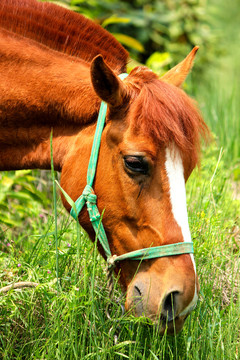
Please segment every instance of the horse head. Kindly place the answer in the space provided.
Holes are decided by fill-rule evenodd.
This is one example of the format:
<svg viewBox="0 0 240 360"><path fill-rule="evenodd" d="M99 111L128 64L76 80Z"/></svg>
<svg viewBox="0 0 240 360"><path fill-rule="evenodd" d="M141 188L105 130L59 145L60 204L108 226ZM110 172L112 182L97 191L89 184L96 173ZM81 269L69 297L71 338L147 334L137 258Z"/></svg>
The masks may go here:
<svg viewBox="0 0 240 360"><path fill-rule="evenodd" d="M183 61L160 78L146 67L139 66L133 70L123 82L107 64L101 55L94 58L90 68L92 85L99 98L108 104L108 109L105 127L103 131L95 180L93 186L98 199L98 207L101 213L104 209L103 222L112 254L121 255L139 249L183 242L191 240L188 222L186 204L185 183L198 162L199 135L204 129L204 123L192 100L180 88L192 66L197 47ZM167 328L169 333L178 332L182 327L186 318L196 304L199 288L194 259L192 253L139 261L129 259L117 263L115 270L120 276L120 283L126 294L126 309L131 311L137 316L144 315L154 321L160 320L162 333ZM63 166L61 181L62 186L75 201L82 192L85 185L87 166L79 165L79 157L84 157L88 162L93 136L94 124L87 127L76 142L75 151L70 152ZM95 236L85 208L79 215L79 222L87 231L93 240ZM69 205L63 197L64 206L70 211ZM101 244L98 249L104 255ZM79 141L81 149L76 151Z"/></svg>

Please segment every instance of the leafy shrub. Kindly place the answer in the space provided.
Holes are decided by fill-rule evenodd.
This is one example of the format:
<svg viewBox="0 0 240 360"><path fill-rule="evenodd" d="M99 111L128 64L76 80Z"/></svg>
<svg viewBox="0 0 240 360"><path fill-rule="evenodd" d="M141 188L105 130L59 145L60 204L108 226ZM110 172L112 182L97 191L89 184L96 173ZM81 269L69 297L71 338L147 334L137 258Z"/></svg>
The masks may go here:
<svg viewBox="0 0 240 360"><path fill-rule="evenodd" d="M90 0L86 1L80 0L62 0L57 2L66 6L71 9L81 13L90 18L96 21L116 36L116 37L130 52L131 57L144 64L150 56L155 52L160 53L171 53L174 63L179 61L190 51L193 46L198 45L202 48L198 63L202 65L207 62L211 61L215 52L217 42L211 30L211 25L212 19L209 14L209 10L207 0L134 0L130 1L126 0Z"/></svg>
<svg viewBox="0 0 240 360"><path fill-rule="evenodd" d="M36 179L31 170L19 170L21 171L0 172L0 219L1 225L0 229L4 232L9 227L18 226L28 218L30 218L35 213L37 208L40 210L40 207L45 206L50 203L49 202L47 194L37 189L35 185ZM44 184L44 180L37 179L40 183Z"/></svg>

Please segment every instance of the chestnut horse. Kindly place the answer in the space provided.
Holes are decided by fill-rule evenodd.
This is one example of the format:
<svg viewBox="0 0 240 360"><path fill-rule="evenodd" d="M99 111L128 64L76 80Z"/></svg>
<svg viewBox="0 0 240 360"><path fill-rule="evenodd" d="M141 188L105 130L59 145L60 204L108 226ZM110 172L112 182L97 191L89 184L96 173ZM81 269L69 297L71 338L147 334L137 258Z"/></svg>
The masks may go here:
<svg viewBox="0 0 240 360"><path fill-rule="evenodd" d="M95 180L93 186L98 198L97 204L101 213L105 209L103 223L112 254L120 255L136 250L149 247L191 241L186 206L185 183L198 161L200 135L205 132L206 127L194 103L180 88L192 66L197 47L179 64L160 78L146 67L141 66L134 68L126 79L122 80L117 76L126 70L128 55L125 49L107 32L98 25L80 15L50 3L39 3L35 0L1 0L0 7L0 170L25 169L50 169L50 133L53 128L53 159L55 169L61 172L61 186L74 201L81 195L86 183L86 175L101 99L108 104L106 121L102 136ZM180 331L186 318L196 304L199 288L194 261L192 253L140 261L126 260L118 263L115 270L120 274L120 283L126 294L126 308L138 316L144 315L154 320L160 319L162 333L167 326L169 333ZM93 241L95 236L85 207L79 214L79 221ZM62 201L69 212L71 207L63 196ZM105 256L100 244L99 252Z"/></svg>

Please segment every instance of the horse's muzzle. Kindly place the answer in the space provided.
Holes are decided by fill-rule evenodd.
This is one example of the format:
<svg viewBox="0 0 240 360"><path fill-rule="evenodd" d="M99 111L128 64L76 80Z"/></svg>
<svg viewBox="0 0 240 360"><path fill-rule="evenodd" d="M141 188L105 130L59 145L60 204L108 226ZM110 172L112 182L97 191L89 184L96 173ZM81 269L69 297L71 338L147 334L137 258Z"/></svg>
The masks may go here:
<svg viewBox="0 0 240 360"><path fill-rule="evenodd" d="M174 281L167 286L164 286L165 284L159 282L158 278L150 278L144 274L139 276L137 275L134 281L130 285L127 292L126 305L125 303L126 309L132 313L137 317L144 316L148 318L159 326L159 331L162 335L166 329L168 334L178 333L183 327L185 320L192 310L196 303L197 299L194 288L191 290L185 291L185 286L181 283L174 283Z"/></svg>

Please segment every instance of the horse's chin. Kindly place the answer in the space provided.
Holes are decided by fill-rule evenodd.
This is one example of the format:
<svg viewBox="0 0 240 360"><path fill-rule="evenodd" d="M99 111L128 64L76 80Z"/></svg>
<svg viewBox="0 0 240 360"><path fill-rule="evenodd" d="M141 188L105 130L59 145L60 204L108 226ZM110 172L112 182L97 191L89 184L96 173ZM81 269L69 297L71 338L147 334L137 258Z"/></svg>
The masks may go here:
<svg viewBox="0 0 240 360"><path fill-rule="evenodd" d="M176 317L174 320L167 322L163 320L160 320L160 327L159 331L160 335L163 335L166 331L168 336L169 335L173 336L181 331L184 325L186 317Z"/></svg>
<svg viewBox="0 0 240 360"><path fill-rule="evenodd" d="M157 318L152 316L144 316L144 317L150 326L154 326L156 329L158 334L162 336L166 333L171 336L177 335L182 329L184 325L185 321L188 316L189 315L186 315L182 317L178 316L173 320L169 321L165 318L161 316Z"/></svg>

